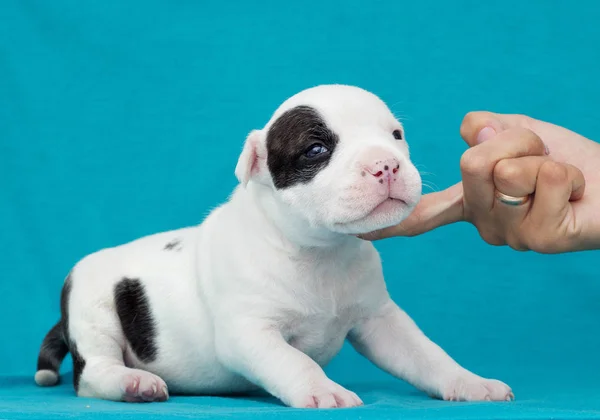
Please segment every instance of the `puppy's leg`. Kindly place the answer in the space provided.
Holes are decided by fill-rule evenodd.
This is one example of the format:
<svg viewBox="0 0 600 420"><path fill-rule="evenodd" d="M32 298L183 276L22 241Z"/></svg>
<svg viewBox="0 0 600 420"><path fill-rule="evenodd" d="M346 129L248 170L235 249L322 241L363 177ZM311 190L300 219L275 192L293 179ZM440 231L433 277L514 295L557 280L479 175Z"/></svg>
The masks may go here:
<svg viewBox="0 0 600 420"><path fill-rule="evenodd" d="M512 400L514 396L510 388L502 382L483 378L472 373L459 365L437 345L427 338L408 315L390 300L375 315L364 320L351 331L348 338L357 351L366 357L383 370L410 383L414 386L432 396L446 400L467 401L488 400L499 401Z"/></svg>
<svg viewBox="0 0 600 420"><path fill-rule="evenodd" d="M137 402L164 401L168 399L167 385L160 377L144 370L129 368L125 366L123 358L125 343L117 317L108 307L98 306L85 311L85 317L71 318L69 329L70 347L74 363L74 384L78 396L120 401Z"/></svg>
<svg viewBox="0 0 600 420"><path fill-rule="evenodd" d="M158 376L144 370L127 368L119 360L98 356L87 359L81 376L81 380L77 394L81 397L89 397L116 401L139 402L165 401L169 398L166 383Z"/></svg>
<svg viewBox="0 0 600 420"><path fill-rule="evenodd" d="M229 323L217 328L216 343L218 355L222 363L231 370L264 389L288 406L299 408L323 408L352 407L362 405L362 402L357 395L329 379L319 365L308 356L287 343L276 328L260 323L245 322L235 327Z"/></svg>

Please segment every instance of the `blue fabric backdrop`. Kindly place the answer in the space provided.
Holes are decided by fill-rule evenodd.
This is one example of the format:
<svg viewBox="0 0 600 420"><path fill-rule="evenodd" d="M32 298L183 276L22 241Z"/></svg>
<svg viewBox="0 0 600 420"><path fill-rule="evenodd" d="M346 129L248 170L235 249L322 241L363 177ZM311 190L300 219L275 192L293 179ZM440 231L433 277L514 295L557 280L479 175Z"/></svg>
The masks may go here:
<svg viewBox="0 0 600 420"><path fill-rule="evenodd" d="M465 147L457 132L464 113L476 109L524 113L559 124L600 140L600 26L600 4L596 1L313 1L294 2L142 1L2 1L0 7L0 325L0 418L17 418L90 416L104 419L141 413L150 418L226 415L308 415L265 401L173 397L167 404L135 405L75 399L70 383L51 389L35 388L32 377L40 341L59 315L58 299L63 278L73 264L85 254L151 233L199 223L210 209L225 199L236 183L233 170L246 133L263 125L280 101L308 86L325 83L355 84L379 94L404 121L413 156L428 183L441 190L459 180L458 161ZM518 401L504 404L458 404L430 400L409 386L385 375L347 347L328 369L331 377L358 391L367 405L359 410L312 413L323 417L423 418L600 417L600 334L600 282L596 252L546 256L487 246L471 226L461 223L412 239L391 239L378 243L392 296L412 315L424 331L464 365L480 374L501 379L512 385ZM69 378L71 359L62 368Z"/></svg>

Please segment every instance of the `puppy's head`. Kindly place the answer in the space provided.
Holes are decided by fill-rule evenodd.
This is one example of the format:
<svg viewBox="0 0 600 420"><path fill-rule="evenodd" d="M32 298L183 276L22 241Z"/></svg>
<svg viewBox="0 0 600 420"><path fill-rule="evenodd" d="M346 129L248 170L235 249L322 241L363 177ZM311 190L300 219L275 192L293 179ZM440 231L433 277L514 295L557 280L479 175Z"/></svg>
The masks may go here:
<svg viewBox="0 0 600 420"><path fill-rule="evenodd" d="M383 102L377 96L360 88L342 85L322 85L302 91L285 101L275 112L264 128L250 132L236 168L236 175L244 187L249 182L257 182L270 188L277 203L286 211L305 220L313 227L339 233L356 234L368 232L399 223L411 213L421 196L421 181L419 173L411 161L403 127Z"/></svg>

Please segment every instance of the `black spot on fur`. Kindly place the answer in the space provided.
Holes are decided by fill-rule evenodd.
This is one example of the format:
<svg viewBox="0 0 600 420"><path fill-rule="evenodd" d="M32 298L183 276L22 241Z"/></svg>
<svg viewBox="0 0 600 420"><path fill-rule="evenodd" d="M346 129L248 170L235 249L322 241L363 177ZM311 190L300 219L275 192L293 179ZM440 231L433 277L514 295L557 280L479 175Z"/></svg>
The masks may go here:
<svg viewBox="0 0 600 420"><path fill-rule="evenodd" d="M156 357L157 353L157 349L155 341L155 324L144 288L139 279L133 279L125 278L117 284L114 291L116 310L125 336L130 344L133 351L140 360L144 362L152 362Z"/></svg>
<svg viewBox="0 0 600 420"><path fill-rule="evenodd" d="M63 337L70 350L73 362L73 382L75 390L78 391L80 379L81 375L86 363L85 361L78 351L76 344L70 337L68 333L69 317L68 306L72 285L71 275L69 275L65 281L61 295L61 312L63 328Z"/></svg>
<svg viewBox="0 0 600 420"><path fill-rule="evenodd" d="M339 138L325 123L316 110L308 106L298 106L283 113L272 125L267 135L267 164L276 188L283 189L302 183L308 183L316 176L318 172L327 166L338 142ZM305 154L314 144L325 146L328 151L310 159Z"/></svg>
<svg viewBox="0 0 600 420"><path fill-rule="evenodd" d="M78 352L77 347L75 342L70 342L70 350L73 362L73 375L74 387L76 391L79 389L80 378L86 363L80 353Z"/></svg>
<svg viewBox="0 0 600 420"><path fill-rule="evenodd" d="M181 240L177 238L175 239L174 239L165 245L164 250L172 250L179 251L183 248L181 245Z"/></svg>

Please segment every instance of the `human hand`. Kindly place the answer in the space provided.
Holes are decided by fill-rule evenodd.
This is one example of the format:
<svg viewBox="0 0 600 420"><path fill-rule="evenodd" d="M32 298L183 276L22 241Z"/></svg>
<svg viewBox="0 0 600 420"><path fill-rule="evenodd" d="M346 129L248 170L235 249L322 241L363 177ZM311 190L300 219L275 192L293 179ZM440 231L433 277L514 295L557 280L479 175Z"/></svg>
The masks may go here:
<svg viewBox="0 0 600 420"><path fill-rule="evenodd" d="M470 147L463 155L460 162L462 181L443 191L425 195L410 217L398 225L362 236L363 239L374 240L395 236L414 236L450 223L465 221L472 223L486 242L493 245L507 245L517 250L531 250L541 253L556 253L600 248L600 149L600 145L562 127L520 115L497 114L486 112L471 112L464 119L459 133ZM495 196L496 191L515 197L531 197L527 202L516 206L507 205Z"/></svg>

